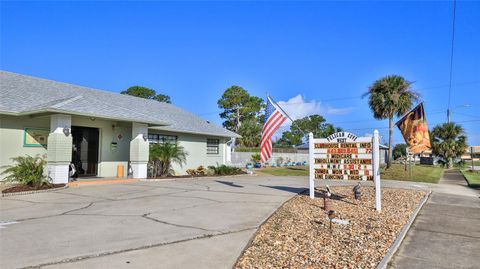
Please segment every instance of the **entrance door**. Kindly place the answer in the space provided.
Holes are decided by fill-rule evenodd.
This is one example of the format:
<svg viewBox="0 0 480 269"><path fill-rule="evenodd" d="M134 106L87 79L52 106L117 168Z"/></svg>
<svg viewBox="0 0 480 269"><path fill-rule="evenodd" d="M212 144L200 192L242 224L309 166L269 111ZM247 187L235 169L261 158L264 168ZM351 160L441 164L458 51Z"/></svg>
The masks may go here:
<svg viewBox="0 0 480 269"><path fill-rule="evenodd" d="M73 146L72 151L72 162L74 163L79 176L97 176L98 166L99 140L99 132L98 128L81 127L73 126L72 127Z"/></svg>

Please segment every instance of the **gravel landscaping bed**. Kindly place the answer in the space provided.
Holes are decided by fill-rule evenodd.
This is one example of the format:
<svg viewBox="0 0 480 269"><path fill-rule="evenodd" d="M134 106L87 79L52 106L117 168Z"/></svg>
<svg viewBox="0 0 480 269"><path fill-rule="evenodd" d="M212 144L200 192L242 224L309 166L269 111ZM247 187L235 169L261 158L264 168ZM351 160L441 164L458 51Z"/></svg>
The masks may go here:
<svg viewBox="0 0 480 269"><path fill-rule="evenodd" d="M373 187L362 187L362 200L358 201L353 198L352 187L332 187L332 209L336 211L336 219L349 220L347 225L332 223L332 230L329 229L329 220L323 210L323 193L320 189L316 191L316 199L312 200L306 195L298 195L287 202L263 224L250 244L236 263L235 268L375 268L385 255L399 233L426 193L421 191L401 189L382 189L382 213L377 213L374 208L375 200Z"/></svg>

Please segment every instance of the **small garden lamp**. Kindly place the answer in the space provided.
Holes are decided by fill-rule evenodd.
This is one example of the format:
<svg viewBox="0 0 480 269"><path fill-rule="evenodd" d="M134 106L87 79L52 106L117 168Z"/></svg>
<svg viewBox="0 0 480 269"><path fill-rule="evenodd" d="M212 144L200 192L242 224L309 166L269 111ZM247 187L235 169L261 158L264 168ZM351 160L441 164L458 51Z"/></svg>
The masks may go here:
<svg viewBox="0 0 480 269"><path fill-rule="evenodd" d="M336 216L336 212L333 210L329 210L328 213L328 217L330 221L330 224L329 229L332 230L332 221Z"/></svg>

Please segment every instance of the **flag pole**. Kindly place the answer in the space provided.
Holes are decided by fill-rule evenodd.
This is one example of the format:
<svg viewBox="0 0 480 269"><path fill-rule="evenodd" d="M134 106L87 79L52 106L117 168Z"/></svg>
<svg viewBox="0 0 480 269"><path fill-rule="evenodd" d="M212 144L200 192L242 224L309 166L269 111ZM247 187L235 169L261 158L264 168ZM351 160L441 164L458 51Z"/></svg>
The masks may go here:
<svg viewBox="0 0 480 269"><path fill-rule="evenodd" d="M299 127L297 124L295 124L294 120L284 111L282 107L280 107L280 105L269 96L267 92L267 98L270 98L271 101L284 113L287 118L291 120L293 126L294 125L304 136L304 137L308 135L300 128Z"/></svg>

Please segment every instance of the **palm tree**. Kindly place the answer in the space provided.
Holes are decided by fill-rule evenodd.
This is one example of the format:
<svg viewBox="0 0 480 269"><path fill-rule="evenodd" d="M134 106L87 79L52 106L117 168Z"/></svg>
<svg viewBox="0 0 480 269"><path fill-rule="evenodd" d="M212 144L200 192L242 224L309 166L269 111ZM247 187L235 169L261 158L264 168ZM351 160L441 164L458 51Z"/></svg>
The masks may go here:
<svg viewBox="0 0 480 269"><path fill-rule="evenodd" d="M173 170L170 166L174 163L178 163L181 167L186 162L186 158L188 154L183 147L178 145L178 143L174 143L164 142L165 143L153 144L150 145L150 160L154 162L154 176L157 176L158 174L163 177L173 174Z"/></svg>
<svg viewBox="0 0 480 269"><path fill-rule="evenodd" d="M453 123L443 123L445 124L438 125L434 127L431 133L432 148L433 154L439 156L443 159L448 163L448 168L453 168L453 159L460 156L464 153L467 146L466 142L467 138L464 134L464 131L461 125Z"/></svg>
<svg viewBox="0 0 480 269"><path fill-rule="evenodd" d="M256 147L260 145L262 127L258 122L256 119L250 119L245 121L244 121L238 131L238 132L241 136L240 141L241 145L245 147Z"/></svg>
<svg viewBox="0 0 480 269"><path fill-rule="evenodd" d="M393 122L393 117L395 116L400 117L411 109L413 105L413 102L419 100L419 94L411 89L411 85L412 83L397 75L389 75L375 81L369 88L369 91L362 96L369 96L369 105L373 113L375 119L389 119L389 151L387 167L388 169L391 165L392 159L392 144Z"/></svg>

